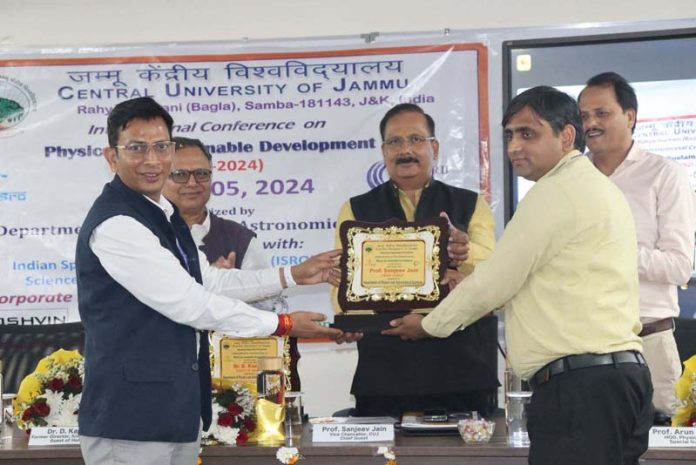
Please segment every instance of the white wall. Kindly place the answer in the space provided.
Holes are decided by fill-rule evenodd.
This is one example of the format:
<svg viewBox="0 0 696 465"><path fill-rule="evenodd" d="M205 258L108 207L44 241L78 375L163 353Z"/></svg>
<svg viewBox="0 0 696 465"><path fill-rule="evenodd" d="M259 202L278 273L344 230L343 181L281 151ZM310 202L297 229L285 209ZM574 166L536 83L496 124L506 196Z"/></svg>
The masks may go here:
<svg viewBox="0 0 696 465"><path fill-rule="evenodd" d="M298 365L298 370L302 384L303 400L306 413L313 417L322 416L330 416L333 412L354 406L354 400L350 394L350 389L357 362L357 350L354 343L337 347L333 344L300 344L302 356Z"/></svg>
<svg viewBox="0 0 696 465"><path fill-rule="evenodd" d="M213 41L342 35L352 35L374 31L399 32L510 27L549 26L582 23L671 19L696 17L696 0L581 0L529 0L521 1L499 0L435 0L427 1L387 0L163 0L0 0L2 19L0 26L0 47L21 47L41 45L66 45L79 46L152 42Z"/></svg>

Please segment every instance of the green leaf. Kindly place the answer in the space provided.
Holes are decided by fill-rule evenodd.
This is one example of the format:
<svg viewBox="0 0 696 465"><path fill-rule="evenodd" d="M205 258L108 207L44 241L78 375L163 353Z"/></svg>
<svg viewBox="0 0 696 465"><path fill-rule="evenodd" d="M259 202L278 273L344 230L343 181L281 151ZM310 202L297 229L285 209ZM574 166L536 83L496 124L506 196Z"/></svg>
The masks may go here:
<svg viewBox="0 0 696 465"><path fill-rule="evenodd" d="M6 98L0 97L0 121L5 119L9 119L17 115L23 113L24 109L19 103L13 100Z"/></svg>

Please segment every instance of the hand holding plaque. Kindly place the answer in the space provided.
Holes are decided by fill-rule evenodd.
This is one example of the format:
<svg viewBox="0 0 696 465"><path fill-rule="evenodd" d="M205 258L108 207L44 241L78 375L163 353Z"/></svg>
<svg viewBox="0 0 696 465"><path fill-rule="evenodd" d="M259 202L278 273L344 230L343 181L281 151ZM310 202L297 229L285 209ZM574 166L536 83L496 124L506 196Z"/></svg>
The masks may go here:
<svg viewBox="0 0 696 465"><path fill-rule="evenodd" d="M438 284L445 273L447 262L446 248L449 232L447 218L437 218L427 222L409 222L393 220L382 223L369 223L354 221L345 221L340 228L340 236L343 248L341 260L341 281L339 286L338 301L345 314L336 316L334 326L347 331L377 331L388 326L388 320L400 316L393 312L402 312L417 308L435 307L444 297L447 289ZM365 319L366 309L371 316Z"/></svg>

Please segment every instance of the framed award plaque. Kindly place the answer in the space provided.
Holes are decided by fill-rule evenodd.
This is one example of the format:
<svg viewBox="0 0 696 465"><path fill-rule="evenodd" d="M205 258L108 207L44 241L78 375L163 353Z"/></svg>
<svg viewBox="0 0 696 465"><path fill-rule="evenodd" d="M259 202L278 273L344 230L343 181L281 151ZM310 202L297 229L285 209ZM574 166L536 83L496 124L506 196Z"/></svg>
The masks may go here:
<svg viewBox="0 0 696 465"><path fill-rule="evenodd" d="M438 285L446 271L447 261L446 248L449 235L448 221L443 218L437 218L432 221L410 222L395 220L379 223L370 223L355 221L344 221L339 230L343 251L340 264L342 273L338 294L338 301L344 313L336 316L334 326L347 331L366 329L374 325L382 327L391 319L398 317L394 312L403 312L419 308L435 307L446 295L445 287Z"/></svg>

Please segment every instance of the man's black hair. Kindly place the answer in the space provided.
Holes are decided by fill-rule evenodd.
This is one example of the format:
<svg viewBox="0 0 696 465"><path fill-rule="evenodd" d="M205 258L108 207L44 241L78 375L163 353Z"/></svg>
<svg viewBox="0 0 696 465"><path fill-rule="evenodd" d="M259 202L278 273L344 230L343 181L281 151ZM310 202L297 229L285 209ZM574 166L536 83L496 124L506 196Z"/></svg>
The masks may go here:
<svg viewBox="0 0 696 465"><path fill-rule="evenodd" d="M630 109L634 110L637 116L638 107L638 103L635 91L626 79L617 73L613 72L605 72L594 76L587 81L585 89L578 95L578 103L584 90L589 87L612 87L616 100L624 112ZM635 129L637 117L631 128L633 133Z"/></svg>
<svg viewBox="0 0 696 465"><path fill-rule="evenodd" d="M201 140L193 138L179 137L173 137L172 141L176 143L176 150L191 147L197 147L204 154L208 161L212 164L212 157L206 147Z"/></svg>
<svg viewBox="0 0 696 465"><path fill-rule="evenodd" d="M393 107L385 114L380 123L380 132L383 142L385 138L385 129L389 120L398 114L406 112L413 112L421 114L425 117L431 137L435 135L435 124L433 118L429 115L418 105L410 103L402 103Z"/></svg>
<svg viewBox="0 0 696 465"><path fill-rule="evenodd" d="M173 123L173 119L165 109L153 99L149 97L141 97L118 103L112 110L109 115L107 121L107 133L109 146L113 147L118 144L118 137L120 132L126 129L126 125L134 119L152 120L158 117L162 118L167 126L170 137L172 133Z"/></svg>
<svg viewBox="0 0 696 465"><path fill-rule="evenodd" d="M502 126L506 126L511 118L528 106L538 117L548 122L552 129L555 136L568 124L572 125L576 131L574 147L582 152L585 148L584 135L578 104L572 97L549 86L537 86L523 92L515 97L508 106L503 117Z"/></svg>

